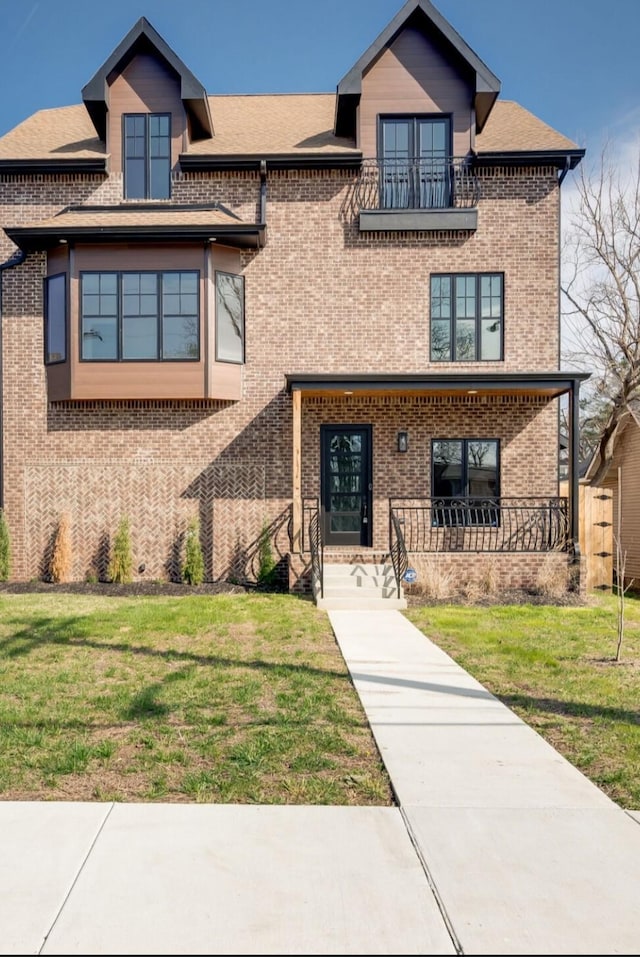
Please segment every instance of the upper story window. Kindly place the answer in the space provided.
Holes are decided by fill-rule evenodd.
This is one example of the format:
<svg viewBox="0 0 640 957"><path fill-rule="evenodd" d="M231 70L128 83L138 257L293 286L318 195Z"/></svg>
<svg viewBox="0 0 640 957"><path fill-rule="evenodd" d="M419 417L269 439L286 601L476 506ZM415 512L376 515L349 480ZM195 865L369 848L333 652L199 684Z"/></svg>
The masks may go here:
<svg viewBox="0 0 640 957"><path fill-rule="evenodd" d="M171 114L125 114L123 118L124 197L128 199L168 199L170 195L171 141Z"/></svg>
<svg viewBox="0 0 640 957"><path fill-rule="evenodd" d="M431 361L501 360L503 352L503 274L487 274L455 274L435 275L431 276Z"/></svg>
<svg viewBox="0 0 640 957"><path fill-rule="evenodd" d="M444 209L450 207L452 198L451 145L450 119L446 117L411 117L383 117L380 122L380 147L378 160L380 164L381 207L399 209Z"/></svg>
<svg viewBox="0 0 640 957"><path fill-rule="evenodd" d="M81 359L94 361L145 360L199 360L199 271L164 271L160 272L81 272Z"/></svg>
<svg viewBox="0 0 640 957"><path fill-rule="evenodd" d="M66 361L67 353L67 344L66 275L62 273L44 279L45 364L50 364Z"/></svg>

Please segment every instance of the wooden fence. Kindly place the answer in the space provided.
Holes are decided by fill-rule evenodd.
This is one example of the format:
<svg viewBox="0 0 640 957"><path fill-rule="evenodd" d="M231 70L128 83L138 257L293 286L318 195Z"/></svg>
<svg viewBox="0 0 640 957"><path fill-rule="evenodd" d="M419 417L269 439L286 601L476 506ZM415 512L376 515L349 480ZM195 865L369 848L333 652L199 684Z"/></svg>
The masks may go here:
<svg viewBox="0 0 640 957"><path fill-rule="evenodd" d="M613 587L613 569L614 551L613 528L613 494L611 489L579 484L579 545L581 553L586 559L586 591L611 591ZM563 481L560 485L560 495L568 496L568 483Z"/></svg>

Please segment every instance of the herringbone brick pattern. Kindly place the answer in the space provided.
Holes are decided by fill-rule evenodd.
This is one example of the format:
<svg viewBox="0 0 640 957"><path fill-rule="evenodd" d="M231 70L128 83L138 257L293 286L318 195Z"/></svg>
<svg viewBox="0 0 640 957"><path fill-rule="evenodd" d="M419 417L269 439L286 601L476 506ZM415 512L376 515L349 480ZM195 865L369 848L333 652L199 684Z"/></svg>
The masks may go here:
<svg viewBox="0 0 640 957"><path fill-rule="evenodd" d="M24 508L26 519L24 551L24 577L46 574L52 539L63 512L70 515L73 550L73 578L80 581L88 575L106 576L110 544L121 517L127 516L130 522L136 577L176 580L179 576L185 532L191 518L196 516L200 518L207 580L226 576L233 567L238 552L243 552L258 537L265 514L263 466L255 464L211 465L203 470L198 462L157 462L149 463L77 461L68 463L27 466L24 471Z"/></svg>

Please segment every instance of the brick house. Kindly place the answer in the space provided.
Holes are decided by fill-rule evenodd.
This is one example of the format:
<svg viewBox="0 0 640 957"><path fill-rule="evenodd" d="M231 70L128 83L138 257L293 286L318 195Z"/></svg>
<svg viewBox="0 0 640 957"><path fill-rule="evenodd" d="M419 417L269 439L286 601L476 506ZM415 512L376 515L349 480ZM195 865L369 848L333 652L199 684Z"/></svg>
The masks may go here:
<svg viewBox="0 0 640 957"><path fill-rule="evenodd" d="M146 19L140 20L82 90L81 104L38 112L0 139L2 447L0 493L11 536L15 579L45 575L52 537L64 512L73 528L74 578L105 574L109 543L121 517L129 517L139 576L153 579L178 578L185 528L198 516L208 579L255 579L258 541L265 528L292 590L318 589L333 564L387 565L397 598L406 565L431 553L463 580L481 579L490 562L506 585L531 584L544 560L577 569L577 400L581 375L559 369L559 186L585 152L515 102L500 100L500 82L428 0L410 0L337 85L335 94L211 96ZM566 394L571 410L569 501L558 497L558 399Z"/></svg>

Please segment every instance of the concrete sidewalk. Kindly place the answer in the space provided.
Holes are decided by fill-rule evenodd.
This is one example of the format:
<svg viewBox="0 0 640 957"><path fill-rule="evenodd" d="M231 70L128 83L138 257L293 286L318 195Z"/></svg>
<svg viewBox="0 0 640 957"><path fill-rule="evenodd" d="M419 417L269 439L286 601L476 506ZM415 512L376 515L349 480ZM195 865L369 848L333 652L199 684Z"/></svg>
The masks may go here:
<svg viewBox="0 0 640 957"><path fill-rule="evenodd" d="M0 802L0 954L638 954L640 950L640 815L626 814L396 611L335 611L329 617L400 801L398 808Z"/></svg>

